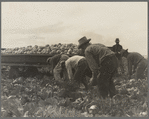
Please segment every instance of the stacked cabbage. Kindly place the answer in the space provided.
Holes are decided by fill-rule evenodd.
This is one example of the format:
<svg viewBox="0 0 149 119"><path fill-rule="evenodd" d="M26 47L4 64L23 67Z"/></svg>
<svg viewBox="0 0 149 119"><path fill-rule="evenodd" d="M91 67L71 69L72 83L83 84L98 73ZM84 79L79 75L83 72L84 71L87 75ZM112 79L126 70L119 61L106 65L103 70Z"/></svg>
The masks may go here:
<svg viewBox="0 0 149 119"><path fill-rule="evenodd" d="M79 53L80 51L77 47L77 45L72 43L70 44L65 44L57 43L59 44L48 45L48 44L44 46L36 46L38 45L32 46L22 47L18 48L20 47L12 48L8 48L4 50L1 51L2 54L48 54L52 55L57 54L67 54L74 55Z"/></svg>

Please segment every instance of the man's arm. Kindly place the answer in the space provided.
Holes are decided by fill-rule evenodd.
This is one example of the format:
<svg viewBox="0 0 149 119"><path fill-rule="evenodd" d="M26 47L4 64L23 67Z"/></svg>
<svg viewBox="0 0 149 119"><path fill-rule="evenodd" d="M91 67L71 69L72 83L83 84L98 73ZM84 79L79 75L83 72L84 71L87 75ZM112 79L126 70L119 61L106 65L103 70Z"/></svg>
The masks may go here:
<svg viewBox="0 0 149 119"><path fill-rule="evenodd" d="M91 77L89 85L92 86L98 85L97 84L97 77L99 69L98 65L93 57L93 55L89 52L86 51L85 54L86 59L90 68L92 72L92 77Z"/></svg>
<svg viewBox="0 0 149 119"><path fill-rule="evenodd" d="M54 62L52 57L50 61L52 72L53 75L54 66Z"/></svg>
<svg viewBox="0 0 149 119"><path fill-rule="evenodd" d="M122 45L121 48L122 49L123 49Z"/></svg>
<svg viewBox="0 0 149 119"><path fill-rule="evenodd" d="M133 70L133 72L134 74L137 67L137 65L134 65Z"/></svg>
<svg viewBox="0 0 149 119"><path fill-rule="evenodd" d="M89 51L85 51L85 57L90 68L92 72L98 72L99 68L98 65L93 57L93 56Z"/></svg>
<svg viewBox="0 0 149 119"><path fill-rule="evenodd" d="M132 64L130 60L128 60L128 74L129 78L131 78L132 72Z"/></svg>
<svg viewBox="0 0 149 119"><path fill-rule="evenodd" d="M53 70L59 61L61 56L60 54L56 55L51 58L51 64L52 70Z"/></svg>
<svg viewBox="0 0 149 119"><path fill-rule="evenodd" d="M69 80L72 80L73 76L71 65L66 63L66 67L68 75Z"/></svg>
<svg viewBox="0 0 149 119"><path fill-rule="evenodd" d="M114 53L115 51L115 45L113 45L112 50Z"/></svg>
<svg viewBox="0 0 149 119"><path fill-rule="evenodd" d="M123 48L120 44L120 50L119 48L120 51L118 53L120 54L121 49L122 51Z"/></svg>

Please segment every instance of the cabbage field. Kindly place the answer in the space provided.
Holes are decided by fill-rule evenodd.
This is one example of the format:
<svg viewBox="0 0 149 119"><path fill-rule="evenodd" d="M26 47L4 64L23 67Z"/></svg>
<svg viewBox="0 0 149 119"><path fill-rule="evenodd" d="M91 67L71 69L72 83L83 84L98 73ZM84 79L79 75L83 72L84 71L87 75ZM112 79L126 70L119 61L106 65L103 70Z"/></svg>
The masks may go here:
<svg viewBox="0 0 149 119"><path fill-rule="evenodd" d="M128 80L127 75L127 62L125 58L123 58L123 62L125 71L124 75L120 74L119 70L119 75L115 75L113 78L116 88L118 94L112 98L101 99L96 86L92 87L89 91L86 91L82 85L78 86L75 82L68 82L64 81L58 82L54 80L53 76L49 73L50 75L43 72L49 72L49 69L45 66L42 70L40 69L38 74L32 78L31 76L25 77L21 76L12 79L8 78L8 72L3 72L1 75L1 116L4 117L148 117L148 81L147 77L141 80L135 80L132 75L132 79ZM79 50L77 49L77 45L73 44L57 44L49 46L50 45L42 46L31 46L19 48L9 48L1 52L4 54L57 54L61 53L70 54L78 54Z"/></svg>

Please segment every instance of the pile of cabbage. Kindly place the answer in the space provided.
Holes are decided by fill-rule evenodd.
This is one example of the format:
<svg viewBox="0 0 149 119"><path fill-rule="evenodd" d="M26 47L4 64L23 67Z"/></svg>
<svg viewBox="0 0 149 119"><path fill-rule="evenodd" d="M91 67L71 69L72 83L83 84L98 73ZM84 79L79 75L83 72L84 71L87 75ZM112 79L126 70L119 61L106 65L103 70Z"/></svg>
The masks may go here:
<svg viewBox="0 0 149 119"><path fill-rule="evenodd" d="M48 54L52 55L57 54L67 54L74 55L79 53L80 51L77 46L77 45L72 43L68 44L64 44L58 43L59 44L48 45L48 44L44 46L36 46L38 45L33 46L21 47L12 48L8 48L4 50L1 51L2 54Z"/></svg>

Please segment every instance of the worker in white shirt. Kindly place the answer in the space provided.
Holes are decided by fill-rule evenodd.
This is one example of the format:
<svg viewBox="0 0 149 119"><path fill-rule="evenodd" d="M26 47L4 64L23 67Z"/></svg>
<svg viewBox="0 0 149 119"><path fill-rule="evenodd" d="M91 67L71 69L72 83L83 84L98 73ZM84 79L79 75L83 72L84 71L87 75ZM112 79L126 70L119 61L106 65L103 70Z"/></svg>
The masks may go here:
<svg viewBox="0 0 149 119"><path fill-rule="evenodd" d="M90 77L92 76L91 71L89 71L88 63L87 62L85 58L85 57L77 55L76 55L74 56L73 56L68 59L64 62L64 67L66 68L69 80L71 81L75 81L79 83L80 85L80 83L84 84L84 85L87 91L88 87L86 77L86 76Z"/></svg>

